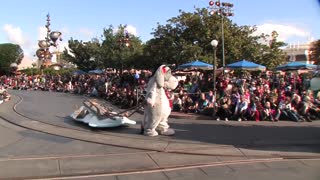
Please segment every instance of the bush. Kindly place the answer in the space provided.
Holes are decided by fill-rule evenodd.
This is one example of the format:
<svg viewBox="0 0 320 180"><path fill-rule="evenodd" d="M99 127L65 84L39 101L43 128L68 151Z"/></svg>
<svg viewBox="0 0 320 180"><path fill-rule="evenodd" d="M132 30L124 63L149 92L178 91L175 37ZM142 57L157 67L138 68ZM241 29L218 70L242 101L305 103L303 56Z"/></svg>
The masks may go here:
<svg viewBox="0 0 320 180"><path fill-rule="evenodd" d="M41 72L39 69L35 68L26 68L28 69L21 70L21 72L29 76L34 75L40 74Z"/></svg>

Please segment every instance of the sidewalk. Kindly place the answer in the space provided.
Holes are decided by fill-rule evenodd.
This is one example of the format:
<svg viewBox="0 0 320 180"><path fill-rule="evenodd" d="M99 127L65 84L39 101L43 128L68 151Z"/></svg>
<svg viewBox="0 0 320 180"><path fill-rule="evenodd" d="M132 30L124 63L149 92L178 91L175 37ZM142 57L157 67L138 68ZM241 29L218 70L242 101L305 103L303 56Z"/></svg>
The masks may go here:
<svg viewBox="0 0 320 180"><path fill-rule="evenodd" d="M213 118L209 116L202 115L193 113L189 113L177 112L171 112L170 116L169 116L170 118L181 119L186 119L201 120L213 120Z"/></svg>
<svg viewBox="0 0 320 180"><path fill-rule="evenodd" d="M52 178L61 179L61 177L106 174L114 175L147 172L170 172L181 169L196 169L200 167L216 167L229 169L223 164L231 164L257 162L269 162L273 161L286 162L285 158L304 156L306 158L319 157L319 153L315 152L311 149L301 147L297 149L291 149L297 152L291 152L282 151L287 148L286 146L280 151L266 151L252 150L244 148L237 148L233 146L211 145L198 145L185 143L169 143L163 150L159 147L153 151L149 151L129 149L128 150L116 148L110 152L101 152L91 146L98 146L94 144L80 145L87 142L85 142L63 139L61 137L37 132L28 132L28 139L24 136L26 129L15 126L0 119L0 179L21 179L44 178ZM132 146L135 142L131 139L124 138L121 140ZM84 136L91 136L98 139L102 137L93 133L85 133ZM112 148L108 146L102 146L106 150ZM144 143L146 148L149 142ZM63 133L61 129L56 132ZM72 134L77 132L68 132ZM88 145L91 147L89 151ZM75 147L83 147L80 149ZM103 143L103 141L98 142Z"/></svg>

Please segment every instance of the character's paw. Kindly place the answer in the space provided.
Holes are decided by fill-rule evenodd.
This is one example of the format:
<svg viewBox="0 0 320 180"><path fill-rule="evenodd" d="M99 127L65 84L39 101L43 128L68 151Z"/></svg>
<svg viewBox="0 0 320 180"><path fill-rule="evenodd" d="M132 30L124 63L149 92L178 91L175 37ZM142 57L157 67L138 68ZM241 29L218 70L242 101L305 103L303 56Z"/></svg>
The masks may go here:
<svg viewBox="0 0 320 180"><path fill-rule="evenodd" d="M159 131L159 134L167 136L171 136L175 134L175 133L174 129L170 128L167 128L169 129Z"/></svg>
<svg viewBox="0 0 320 180"><path fill-rule="evenodd" d="M158 136L158 135L157 131L149 129L147 129L144 131L144 135L153 137L154 136Z"/></svg>

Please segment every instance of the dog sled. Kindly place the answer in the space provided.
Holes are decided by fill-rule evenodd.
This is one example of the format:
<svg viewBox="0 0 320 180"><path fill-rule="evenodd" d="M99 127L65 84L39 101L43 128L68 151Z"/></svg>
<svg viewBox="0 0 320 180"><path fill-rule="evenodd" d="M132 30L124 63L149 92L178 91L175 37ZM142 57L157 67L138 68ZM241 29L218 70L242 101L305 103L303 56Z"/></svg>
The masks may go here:
<svg viewBox="0 0 320 180"><path fill-rule="evenodd" d="M89 125L90 127L97 128L109 128L121 126L126 125L133 125L137 122L128 118L137 111L141 106L141 105L131 108L121 112L116 112L109 106L98 102L98 100L94 99L89 99L91 100L86 100L80 108L75 111L70 115L75 121L82 122Z"/></svg>

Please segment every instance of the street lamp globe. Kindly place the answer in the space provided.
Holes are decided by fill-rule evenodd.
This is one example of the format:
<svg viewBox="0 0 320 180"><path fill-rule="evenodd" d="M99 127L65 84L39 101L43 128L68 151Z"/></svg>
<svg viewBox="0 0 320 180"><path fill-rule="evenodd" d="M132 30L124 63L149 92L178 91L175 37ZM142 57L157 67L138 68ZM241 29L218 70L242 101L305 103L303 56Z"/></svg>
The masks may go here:
<svg viewBox="0 0 320 180"><path fill-rule="evenodd" d="M212 40L210 44L215 48L217 47L218 43L218 41L216 40Z"/></svg>

